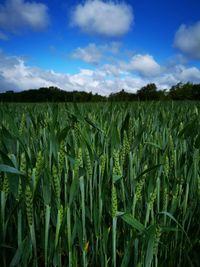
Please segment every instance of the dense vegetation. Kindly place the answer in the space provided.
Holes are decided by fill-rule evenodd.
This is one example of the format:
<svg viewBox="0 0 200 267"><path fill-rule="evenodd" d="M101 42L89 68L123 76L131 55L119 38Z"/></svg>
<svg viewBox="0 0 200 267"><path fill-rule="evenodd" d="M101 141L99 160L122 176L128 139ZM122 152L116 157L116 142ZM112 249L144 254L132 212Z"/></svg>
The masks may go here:
<svg viewBox="0 0 200 267"><path fill-rule="evenodd" d="M102 96L98 94L94 94L85 92L76 91L70 92L64 91L54 87L35 89L19 92L9 91L0 94L0 102L106 102L129 101L133 101L160 100L200 100L200 84L195 84L187 83L185 84L179 83L176 85L171 87L170 91L162 90L158 90L155 84L147 84L135 93L129 93L122 89L120 92L110 94L108 97Z"/></svg>
<svg viewBox="0 0 200 267"><path fill-rule="evenodd" d="M200 186L199 151L200 143L199 126L200 103L196 102L162 103L158 102L138 103L120 104L110 103L73 105L69 104L0 104L0 127L0 267L55 266L105 266L170 267L175 266L186 267L199 266L200 237Z"/></svg>

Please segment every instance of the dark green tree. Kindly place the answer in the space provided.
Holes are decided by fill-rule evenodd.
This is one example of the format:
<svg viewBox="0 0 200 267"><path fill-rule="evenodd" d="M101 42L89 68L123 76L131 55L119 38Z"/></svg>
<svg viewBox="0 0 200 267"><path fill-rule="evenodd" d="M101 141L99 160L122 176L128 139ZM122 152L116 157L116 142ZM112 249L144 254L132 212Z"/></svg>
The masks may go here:
<svg viewBox="0 0 200 267"><path fill-rule="evenodd" d="M169 95L172 100L190 100L194 99L193 94L193 84L188 82L184 84L180 82L173 86L172 86L170 90Z"/></svg>
<svg viewBox="0 0 200 267"><path fill-rule="evenodd" d="M150 83L143 87L139 90L137 92L138 98L141 100L155 100L159 99L159 94L157 90L157 86L153 83Z"/></svg>

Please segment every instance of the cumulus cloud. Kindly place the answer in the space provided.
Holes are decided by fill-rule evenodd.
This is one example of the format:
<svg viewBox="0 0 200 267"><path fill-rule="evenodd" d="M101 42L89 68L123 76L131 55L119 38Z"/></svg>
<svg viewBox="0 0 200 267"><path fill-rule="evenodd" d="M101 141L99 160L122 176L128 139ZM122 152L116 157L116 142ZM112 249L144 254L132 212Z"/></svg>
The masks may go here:
<svg viewBox="0 0 200 267"><path fill-rule="evenodd" d="M0 28L2 28L13 33L15 33L22 29L26 29L26 28L38 31L43 29L47 27L48 23L49 23L48 10L47 6L45 4L27 1L21 0L6 0L4 4L0 4Z"/></svg>
<svg viewBox="0 0 200 267"><path fill-rule="evenodd" d="M72 75L68 74L63 74L53 71L54 70L45 71L41 69L27 66L26 62L21 58L17 57L13 57L5 55L4 53L0 51L0 91L13 90L17 91L21 90L25 90L27 89L52 86L56 86L63 89L68 91L77 90L86 90L96 92L97 83L98 81L93 79L93 71L89 70L82 70L77 74Z"/></svg>
<svg viewBox="0 0 200 267"><path fill-rule="evenodd" d="M89 44L87 47L83 48L78 48L72 53L72 57L76 59L80 59L88 63L97 64L98 64L102 56L101 49L99 49L96 45L92 43L93 44Z"/></svg>
<svg viewBox="0 0 200 267"><path fill-rule="evenodd" d="M200 21L198 21L198 22L190 26L182 25L180 27L176 33L175 35L175 39L174 41L175 47L179 48L181 51L194 58L200 59Z"/></svg>
<svg viewBox="0 0 200 267"><path fill-rule="evenodd" d="M183 65L178 65L173 68L164 68L155 76L144 76L136 73L125 71L117 66L109 64L104 65L93 70L89 69L81 69L77 74L62 73L56 72L52 70L46 71L39 68L31 67L27 64L23 58L5 55L0 49L0 91L12 90L19 91L34 88L54 86L61 88L67 91L71 91L76 90L97 93L104 95L116 92L122 89L122 88L130 92L135 92L143 86L149 83L156 83L159 89L167 89L179 82L188 82L200 83L200 69L193 67L187 67Z"/></svg>
<svg viewBox="0 0 200 267"><path fill-rule="evenodd" d="M119 42L111 42L111 43L107 45L107 50L111 51L109 52L115 55L119 53L120 49L122 44Z"/></svg>
<svg viewBox="0 0 200 267"><path fill-rule="evenodd" d="M106 64L102 66L102 70L107 74L105 75L119 77L121 72L123 71L118 67L118 66L110 64Z"/></svg>
<svg viewBox="0 0 200 267"><path fill-rule="evenodd" d="M72 52L71 55L72 58L81 60L87 63L98 65L102 59L106 58L107 61L108 59L108 57L115 56L119 53L121 45L121 43L117 42L112 42L102 45L96 45L95 43L91 43L89 44L85 47L79 47Z"/></svg>
<svg viewBox="0 0 200 267"><path fill-rule="evenodd" d="M162 73L161 73L157 76L152 78L151 81L152 82L156 83L158 86L158 88L162 88L169 89L171 86L176 84L180 82L186 83L189 82L196 83L200 83L200 71L198 68L194 67L187 67L181 64L180 64L173 67L165 68Z"/></svg>
<svg viewBox="0 0 200 267"><path fill-rule="evenodd" d="M84 91L103 94L103 95L107 95L113 92L119 91L123 88L129 91L135 91L145 84L145 82L142 78L138 77L113 77L111 71L109 74L103 67L93 70L85 69L81 69L79 73L75 74L65 74L56 72L51 70L45 71L39 68L29 67L26 63L23 58L7 56L7 55L0 51L0 91L13 90L17 91L24 90L32 88L38 88L44 86L56 86L63 89L67 91L71 91L75 90Z"/></svg>
<svg viewBox="0 0 200 267"><path fill-rule="evenodd" d="M152 56L148 54L142 55L138 54L138 55L133 56L129 63L121 63L121 68L128 71L135 71L141 74L141 75L148 76L157 75L161 70L161 68L159 64L154 60L153 56Z"/></svg>
<svg viewBox="0 0 200 267"><path fill-rule="evenodd" d="M175 73L173 73L169 70L168 72L164 73L161 75L153 79L151 82L155 83L159 89L168 89L173 85L178 84L176 83L180 82L180 79L173 74Z"/></svg>
<svg viewBox="0 0 200 267"><path fill-rule="evenodd" d="M187 68L183 65L179 65L175 67L175 74L174 74L176 78L183 82L193 81L194 82L200 82L200 70L198 68L194 67L189 67Z"/></svg>
<svg viewBox="0 0 200 267"><path fill-rule="evenodd" d="M133 21L133 12L131 6L124 3L117 3L113 1L105 2L101 0L88 0L82 4L78 4L74 9L72 13L72 25L77 26L84 32L91 34L96 34L105 36L110 37L116 37L121 36L127 33L130 29L131 25Z"/></svg>
<svg viewBox="0 0 200 267"><path fill-rule="evenodd" d="M47 75L47 80L42 77L43 73L40 73L40 71L36 69L27 67L22 59L14 57L7 57L3 55L3 57L1 54L0 75L0 89L1 91L10 90L23 90L32 88L36 88L39 86L37 85L45 86L49 86L52 84Z"/></svg>

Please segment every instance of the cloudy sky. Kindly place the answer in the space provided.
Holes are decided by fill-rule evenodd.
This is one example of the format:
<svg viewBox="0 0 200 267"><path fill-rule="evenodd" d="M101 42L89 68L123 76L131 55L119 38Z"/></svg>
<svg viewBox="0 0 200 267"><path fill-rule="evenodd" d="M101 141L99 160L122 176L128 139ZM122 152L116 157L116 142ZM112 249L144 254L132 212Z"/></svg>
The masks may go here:
<svg viewBox="0 0 200 267"><path fill-rule="evenodd" d="M85 0L81 1L73 0L0 0L0 91L13 90L17 91L46 86L56 86L65 90L83 90L104 95L124 89L130 92L135 92L147 83L154 82L161 89L165 89L179 82L187 82L200 83L200 0L170 0L166 1L156 0L134 0L130 1L98 0Z"/></svg>

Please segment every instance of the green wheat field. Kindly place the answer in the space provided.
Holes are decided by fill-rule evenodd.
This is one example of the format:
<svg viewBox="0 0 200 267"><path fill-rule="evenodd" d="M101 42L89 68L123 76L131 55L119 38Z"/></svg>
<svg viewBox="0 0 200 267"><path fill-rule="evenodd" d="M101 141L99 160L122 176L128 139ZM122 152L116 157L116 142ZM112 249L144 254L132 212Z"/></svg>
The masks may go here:
<svg viewBox="0 0 200 267"><path fill-rule="evenodd" d="M0 104L0 267L34 267L38 266L52 267L79 266L104 267L108 266L135 267L185 267L193 267L200 266L200 170L199 166L200 156L200 104L196 102L153 102L139 103L130 103L64 104Z"/></svg>

